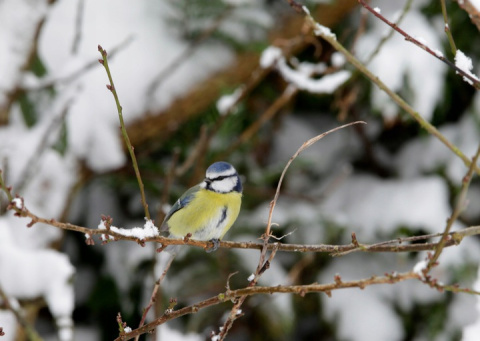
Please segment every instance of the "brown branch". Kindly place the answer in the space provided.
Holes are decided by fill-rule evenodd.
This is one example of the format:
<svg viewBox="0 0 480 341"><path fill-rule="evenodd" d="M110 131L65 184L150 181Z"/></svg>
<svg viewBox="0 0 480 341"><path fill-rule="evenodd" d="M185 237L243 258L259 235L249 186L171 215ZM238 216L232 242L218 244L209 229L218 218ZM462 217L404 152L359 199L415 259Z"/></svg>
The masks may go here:
<svg viewBox="0 0 480 341"><path fill-rule="evenodd" d="M370 285L387 284L391 284L412 279L419 279L419 275L413 272L396 274L387 274L384 276L375 276L365 279L343 282L339 276L336 277L334 282L326 284L318 284L283 286L285 285L271 286L249 286L245 288L234 290L228 290L210 298L181 309L167 311L164 315L140 328L134 330L129 333L125 333L119 336L115 341L122 341L129 340L139 335L147 333L156 327L169 321L184 315L195 313L204 308L233 300L243 296L249 296L259 294L263 294L286 293L297 294L303 297L306 293L316 293L323 292L331 297L332 291L341 289L352 288L358 288L362 289ZM465 291L470 293L479 294L479 293L471 291Z"/></svg>
<svg viewBox="0 0 480 341"><path fill-rule="evenodd" d="M257 267L252 279L249 279L249 283L248 287L251 288L257 285L258 281L265 271L269 268L272 261L275 256L278 249L278 243L274 243L274 247L267 261L265 261L266 254L268 249L268 245L269 235L263 235L263 245L262 250ZM219 336L219 341L223 341L226 337L235 320L242 315L241 312L241 307L249 295L242 295L237 298L234 304L226 321L221 329Z"/></svg>
<svg viewBox="0 0 480 341"><path fill-rule="evenodd" d="M449 235L451 228L464 208L467 193L474 171L474 167L475 167L480 156L480 144L475 155L472 159L471 165L462 181L462 188L458 198L454 209L449 219L448 220L441 239L440 239L433 255L428 262L425 274L435 265L442 252L444 246L448 240Z"/></svg>
<svg viewBox="0 0 480 341"><path fill-rule="evenodd" d="M5 192L10 203L7 208L15 211L16 216L30 218L31 222L26 226L30 227L37 223L42 223L56 227L65 230L73 231L85 234L87 238L87 242L93 243L92 235L101 235L110 236L115 240L127 240L136 242L141 245L147 242L153 242L162 244L162 246L173 245L188 245L208 249L213 247L212 242L189 239L173 239L160 236L141 239L136 237L123 235L112 230L104 229L95 229L62 222L52 219L46 219L38 216L29 211L24 205L18 207L16 203L11 203L14 198L9 187L5 187L0 169L0 188ZM400 238L385 242L370 245L364 244L329 245L325 244L312 245L300 244L281 244L267 243L267 249L272 250L278 247L278 251L287 252L296 252L303 253L307 252L324 253L328 253L334 255L341 255L342 252L362 251L363 252L416 252L434 250L438 243L425 243L400 245L404 242L418 241L440 236L441 234L430 235ZM476 235L480 235L480 226L472 226L459 231L451 232L448 239L445 243L444 247L449 247L455 245L459 245L464 237ZM245 242L220 241L218 247L225 248L252 249L263 250L263 243Z"/></svg>
<svg viewBox="0 0 480 341"><path fill-rule="evenodd" d="M314 29L316 35L322 38L332 45L335 49L343 54L350 63L354 66L364 75L388 95L398 106L404 110L414 119L418 122L420 126L439 140L449 149L462 160L468 168L471 164L471 160L455 145L451 142L434 127L431 123L426 120L416 111L402 98L388 87L375 75L369 70L341 44L337 40L335 35L327 28L317 23L304 6L303 8L306 19ZM475 164L475 172L480 175L480 168Z"/></svg>
<svg viewBox="0 0 480 341"><path fill-rule="evenodd" d="M461 74L465 78L469 79L472 83L476 89L480 89L480 81L463 70L447 59L441 54L437 53L421 42L411 36L394 23L390 21L378 12L376 11L363 0L358 0L361 5L377 17L403 36L404 36L405 40L410 42L414 44L429 53L433 56L440 60L456 71L456 73Z"/></svg>
<svg viewBox="0 0 480 341"><path fill-rule="evenodd" d="M39 335L32 325L25 319L22 313L19 309L19 307L17 307L13 304L8 296L0 286L0 297L2 302L6 309L7 309L13 313L17 321L22 327L24 329L25 333L29 340L36 341L41 341L43 340Z"/></svg>
<svg viewBox="0 0 480 341"><path fill-rule="evenodd" d="M476 26L479 31L480 31L480 13L479 9L475 6L474 6L470 0L460 0L462 1L457 1L460 7L461 8L467 12L471 20Z"/></svg>

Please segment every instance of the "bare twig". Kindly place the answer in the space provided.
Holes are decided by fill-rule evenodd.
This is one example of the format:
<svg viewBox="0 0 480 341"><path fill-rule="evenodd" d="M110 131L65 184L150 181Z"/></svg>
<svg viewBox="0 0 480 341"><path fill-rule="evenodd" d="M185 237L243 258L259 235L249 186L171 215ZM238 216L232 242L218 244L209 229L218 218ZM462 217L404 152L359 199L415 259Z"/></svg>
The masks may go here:
<svg viewBox="0 0 480 341"><path fill-rule="evenodd" d="M323 284L296 285L286 286L281 285L275 286L249 286L241 289L233 290L228 290L210 298L181 309L168 311L164 315L140 328L136 329L129 333L120 336L114 341L124 341L129 340L139 335L147 333L157 327L157 326L184 315L195 313L204 308L233 300L239 297L261 294L288 293L297 294L303 296L309 293L317 293L322 292L331 297L333 291L348 288L358 288L363 289L368 286L383 284L392 284L413 279L420 279L419 274L412 272L386 274L383 276L374 276L365 279L349 281L342 281L341 277L337 275L333 283ZM450 290L454 292L461 292L471 294L480 295L480 292L461 288L457 286L443 286L439 284L437 290Z"/></svg>
<svg viewBox="0 0 480 341"><path fill-rule="evenodd" d="M39 335L34 328L24 317L22 313L19 309L21 307L16 307L11 301L11 300L0 286L0 297L4 306L13 313L17 321L23 328L29 340L34 341L39 341L43 340Z"/></svg>
<svg viewBox="0 0 480 341"><path fill-rule="evenodd" d="M453 69L459 74L471 81L475 88L480 89L480 81L464 71L453 63L447 59L442 55L432 50L432 49L410 35L400 28L394 23L385 18L385 17L371 7L363 0L358 0L362 5L365 8L396 31L405 37L405 41L406 40L416 45L430 54L443 62Z"/></svg>
<svg viewBox="0 0 480 341"><path fill-rule="evenodd" d="M430 258L426 268L427 272L435 265L437 261L441 254L445 244L448 240L450 231L453 224L456 220L465 207L465 202L467 193L471 180L473 176L473 169L477 162L480 155L480 144L476 153L472 160L471 166L469 168L467 173L462 181L462 187L454 209L448 221L443 233L442 237L438 243L438 245L432 257Z"/></svg>
<svg viewBox="0 0 480 341"><path fill-rule="evenodd" d="M479 31L480 31L480 12L479 8L475 5L474 5L472 0L461 0L463 1L458 0L458 5L464 10L468 13L469 17L471 20L476 26Z"/></svg>
<svg viewBox="0 0 480 341"><path fill-rule="evenodd" d="M225 154L229 154L230 153L244 143L251 140L251 139L265 123L269 121L286 105L295 97L298 92L298 88L289 85L285 89L281 96L276 99L274 103L264 111L264 113L243 132L231 146L229 146Z"/></svg>
<svg viewBox="0 0 480 341"><path fill-rule="evenodd" d="M145 309L144 307L144 309L141 320L139 324L138 328L141 328L145 323L146 318L148 313L152 307L156 302L157 297L159 288L160 288L161 283L165 277L175 257L175 255L170 255L170 256L162 273L157 281L155 281L154 288L153 288L149 303ZM140 335L135 336L135 341L139 340ZM156 318L158 318L157 315Z"/></svg>
<svg viewBox="0 0 480 341"><path fill-rule="evenodd" d="M53 118L49 125L46 128L41 139L37 145L34 152L26 163L23 170L22 169L21 174L18 178L19 182L15 187L17 192L21 193L28 184L31 179L32 175L38 170L38 163L41 159L44 153L49 146L49 140L51 140L53 134L57 132L65 121L65 118L68 112L69 107L74 99L69 98L63 105L60 112L57 116Z"/></svg>
<svg viewBox="0 0 480 341"><path fill-rule="evenodd" d="M0 189L5 192L10 203L6 209L15 211L17 216L31 218L31 222L26 226L30 227L37 223L44 223L64 230L68 230L82 233L91 238L94 235L107 235L112 237L116 240L127 240L136 242L140 244L147 242L153 242L162 244L162 246L173 245L188 245L198 247L205 249L213 246L211 242L191 239L173 239L160 236L141 239L132 236L128 236L111 230L103 229L95 229L62 222L52 219L46 219L38 216L29 211L23 203L23 199L19 198L22 202L21 208L11 202L14 198L11 192L11 188L6 186L3 180L1 169L0 171ZM342 245L332 245L320 244L316 245L294 244L280 244L277 246L271 243L267 243L267 249L272 250L278 247L278 251L289 252L297 252L302 253L306 252L327 253L334 255L353 250L368 252L417 252L422 251L435 250L438 243L409 244L401 245L405 242L424 240L442 235L442 234L429 235L401 238L385 242L370 245L366 244L360 244L356 246L352 244ZM449 233L450 237L443 247L447 247L460 244L463 238L466 237L480 234L480 226L472 226L461 230ZM264 243L244 242L220 241L218 247L225 248L254 249L262 250Z"/></svg>
<svg viewBox="0 0 480 341"><path fill-rule="evenodd" d="M147 101L151 101L153 95L163 82L164 82L187 60L194 55L195 50L218 29L218 28L231 13L234 7L229 4L226 9L219 14L217 18L214 19L212 24L202 32L202 33L197 39L190 43L186 49L178 56L174 58L172 62L164 67L162 69L154 78L154 79L148 87L147 90Z"/></svg>
<svg viewBox="0 0 480 341"><path fill-rule="evenodd" d="M441 0L441 5L442 13L444 21L444 29L448 39L453 56L457 55L456 54L457 49L454 40L449 26L448 17L445 1L446 0Z"/></svg>
<svg viewBox="0 0 480 341"><path fill-rule="evenodd" d="M270 204L270 208L269 213L265 234L270 236L270 232L273 212L280 193L280 189L286 172L290 165L297 156L306 149L321 139L329 134L352 125L357 124L366 124L366 122L360 121L349 123L335 128L328 131L315 137L310 139L303 144L288 161L281 175L278 183L276 192L274 198Z"/></svg>
<svg viewBox="0 0 480 341"><path fill-rule="evenodd" d="M58 84L62 85L66 85L77 79L91 69L98 65L98 59L92 59L76 69L67 75L61 77L53 78L48 76L41 79L32 86L23 86L19 88L22 91L37 91L52 87ZM129 36L124 40L117 45L111 48L108 54L111 59L119 53L123 49L129 45L133 40L133 36Z"/></svg>
<svg viewBox="0 0 480 341"><path fill-rule="evenodd" d="M382 38L378 44L375 49L369 56L366 60L365 64L368 65L378 53L382 47L393 35L395 31L393 28L389 33ZM413 0L408 0L405 4L405 5L400 16L396 22L395 21L394 25L398 26L403 20L410 9Z"/></svg>
<svg viewBox="0 0 480 341"><path fill-rule="evenodd" d="M75 21L75 32L73 41L72 46L72 53L75 54L77 53L78 49L81 39L82 29L82 25L83 21L85 4L84 5L85 0L76 0L78 1Z"/></svg>
<svg viewBox="0 0 480 341"><path fill-rule="evenodd" d="M110 90L114 97L116 104L119 117L122 134L130 154L130 155L140 189L141 199L145 212L145 217L150 220L150 214L148 208L148 204L146 201L143 182L140 173L136 159L134 151L134 147L132 146L126 130L123 118L122 110L123 110L120 104L117 92L116 91L113 80L108 63L107 51L103 49L99 44L98 49L102 57L99 61L104 67L106 71L110 84L106 86L108 90Z"/></svg>
<svg viewBox="0 0 480 341"><path fill-rule="evenodd" d="M272 261L275 256L278 249L278 243L274 243L274 248L270 254L269 258L265 261L266 254L268 249L268 235L264 235L264 241L262 250L257 267L252 279L250 281L248 287L254 287L257 285L258 281L265 271L269 268ZM241 307L249 295L242 295L237 298L232 308L228 317L223 326L219 335L219 341L223 341L226 337L235 320L242 315Z"/></svg>
<svg viewBox="0 0 480 341"><path fill-rule="evenodd" d="M336 40L336 36L333 34L326 28L317 23L305 7L303 7L305 16L315 30L315 34L322 38L332 45L335 49L343 54L349 62L353 65L362 73L388 95L399 107L403 109L413 118L419 123L421 127L441 141L441 142L463 161L467 167L470 167L471 161L459 148L452 143L442 134L431 123L427 121L402 98L388 87L375 75L370 71L354 56L341 44ZM480 168L476 165L474 167L476 173L480 175Z"/></svg>

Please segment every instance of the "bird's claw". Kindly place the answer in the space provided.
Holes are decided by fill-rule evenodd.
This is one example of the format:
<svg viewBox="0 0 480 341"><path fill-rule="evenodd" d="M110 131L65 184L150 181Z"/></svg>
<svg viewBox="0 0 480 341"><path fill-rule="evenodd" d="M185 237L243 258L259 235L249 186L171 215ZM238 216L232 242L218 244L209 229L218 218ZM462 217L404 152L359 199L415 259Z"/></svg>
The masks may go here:
<svg viewBox="0 0 480 341"><path fill-rule="evenodd" d="M219 248L220 242L220 240L215 238L216 239L212 239L209 241L213 243L213 246L211 248L207 248L206 251L208 253L214 252L215 251Z"/></svg>

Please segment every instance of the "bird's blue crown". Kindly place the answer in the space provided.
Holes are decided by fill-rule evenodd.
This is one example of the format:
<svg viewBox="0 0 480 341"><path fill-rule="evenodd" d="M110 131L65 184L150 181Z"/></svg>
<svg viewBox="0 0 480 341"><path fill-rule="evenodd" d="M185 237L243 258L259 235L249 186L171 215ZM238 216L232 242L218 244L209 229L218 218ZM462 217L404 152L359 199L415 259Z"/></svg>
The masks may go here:
<svg viewBox="0 0 480 341"><path fill-rule="evenodd" d="M242 193L242 186L241 181L234 167L230 164L226 162L220 161L221 162L216 162L209 166L206 172L206 180L209 180L207 184L207 189L214 189L210 185L211 182L220 181L227 178L235 178L235 181L233 183L233 187L224 191L229 192L232 190L238 192Z"/></svg>

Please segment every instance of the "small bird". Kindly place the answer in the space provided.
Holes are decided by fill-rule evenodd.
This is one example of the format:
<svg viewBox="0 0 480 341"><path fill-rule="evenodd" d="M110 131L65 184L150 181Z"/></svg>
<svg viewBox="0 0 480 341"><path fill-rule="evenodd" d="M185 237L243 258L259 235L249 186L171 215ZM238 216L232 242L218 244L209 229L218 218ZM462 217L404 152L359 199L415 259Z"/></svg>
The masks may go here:
<svg viewBox="0 0 480 341"><path fill-rule="evenodd" d="M219 247L219 242L237 219L241 207L242 189L242 184L239 175L233 166L226 162L215 162L206 169L206 178L199 184L187 190L176 202L172 207L166 216L161 226L161 231L168 231L170 236L174 238L182 238L190 233L192 239L214 242L213 248L207 250L208 253L214 251ZM167 251L174 253L176 248L167 248Z"/></svg>

